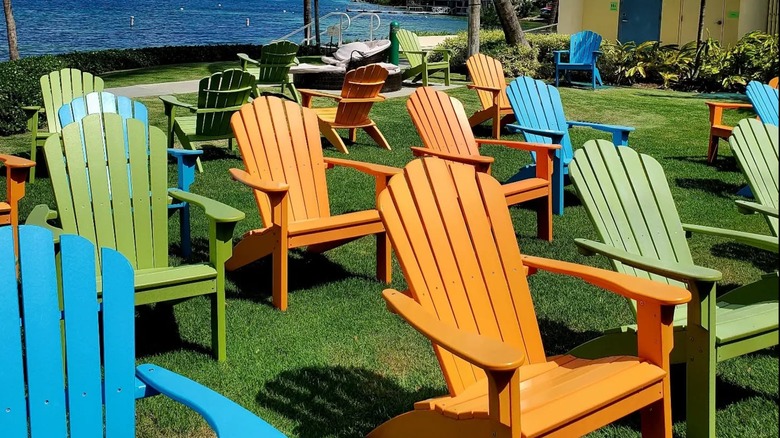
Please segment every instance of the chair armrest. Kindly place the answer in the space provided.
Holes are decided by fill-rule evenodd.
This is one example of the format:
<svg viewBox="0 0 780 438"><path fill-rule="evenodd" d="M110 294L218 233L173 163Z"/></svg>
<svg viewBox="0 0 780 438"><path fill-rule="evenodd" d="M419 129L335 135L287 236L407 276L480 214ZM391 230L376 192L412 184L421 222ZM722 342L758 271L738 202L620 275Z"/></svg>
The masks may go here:
<svg viewBox="0 0 780 438"><path fill-rule="evenodd" d="M692 281L716 281L721 280L722 275L719 271L695 265L685 265L675 262L660 260L630 253L626 251L603 243L586 239L576 238L575 243L580 253L587 256L598 254L632 267L644 270L651 273L685 282Z"/></svg>
<svg viewBox="0 0 780 438"><path fill-rule="evenodd" d="M167 116L170 112L170 108L175 107L182 107L194 112L198 110L197 106L179 101L175 96L169 95L158 96L163 101L165 108L165 112Z"/></svg>
<svg viewBox="0 0 780 438"><path fill-rule="evenodd" d="M725 229L688 224L681 224L687 236L694 232L726 238L761 249L774 252L778 252L779 245L778 242L778 237Z"/></svg>
<svg viewBox="0 0 780 438"><path fill-rule="evenodd" d="M476 139L477 144L481 146L485 144L492 145L499 145L514 149L529 151L531 151L542 154L548 153L552 153L561 148L561 145L557 144L534 143L530 142L512 141L491 139Z"/></svg>
<svg viewBox="0 0 780 438"><path fill-rule="evenodd" d="M525 361L524 353L498 340L474 333L466 332L442 322L429 313L413 299L396 290L386 289L382 295L391 311L398 314L412 326L431 341L457 356L482 369L492 371L504 371L518 369Z"/></svg>
<svg viewBox="0 0 780 438"><path fill-rule="evenodd" d="M307 96L316 97L320 97L331 98L339 101L343 98L339 95L337 95L330 93L328 93L310 89L298 89L297 91L302 95Z"/></svg>
<svg viewBox="0 0 780 438"><path fill-rule="evenodd" d="M515 132L519 131L524 134L527 133L549 138L551 139L553 143L559 144L562 140L566 133L562 131L558 131L542 129L526 127L515 123L511 124L507 124L506 127Z"/></svg>
<svg viewBox="0 0 780 438"><path fill-rule="evenodd" d="M474 89L484 91L488 91L494 94L498 94L502 91L500 88L494 87L485 86L474 84L469 84L466 86L470 89Z"/></svg>
<svg viewBox="0 0 780 438"><path fill-rule="evenodd" d="M565 54L569 54L571 52L568 50L556 50L558 51L553 51L554 61L555 65L559 63L561 59L561 55Z"/></svg>
<svg viewBox="0 0 780 438"><path fill-rule="evenodd" d="M567 275L579 278L589 283L634 300L651 302L663 306L672 306L687 303L692 299L689 290L650 280L616 272L562 261L524 255L522 258L523 264L533 269L540 269L555 273Z"/></svg>
<svg viewBox="0 0 780 438"><path fill-rule="evenodd" d="M39 114L44 112L44 108L37 106L23 106L22 109L25 113L27 120L27 126L28 130L32 132L36 137L38 132L38 128Z"/></svg>
<svg viewBox="0 0 780 438"><path fill-rule="evenodd" d="M289 188L289 185L285 183L280 183L272 181L265 181L253 176L243 170L232 168L229 171L233 179L253 189L261 191L267 194L286 194Z"/></svg>
<svg viewBox="0 0 780 438"><path fill-rule="evenodd" d="M378 102L382 102L386 100L385 96L379 95L375 97L357 98L339 98L339 103L365 103Z"/></svg>
<svg viewBox="0 0 780 438"><path fill-rule="evenodd" d="M429 148L417 147L411 147L413 155L417 157L426 156L433 156L451 161L475 166L479 172L489 172L490 166L494 162L494 158L489 156L473 155L463 155L434 150Z"/></svg>
<svg viewBox="0 0 780 438"><path fill-rule="evenodd" d="M180 375L158 366L150 364L144 364L136 367L136 377L150 387L172 399L187 406L200 414L221 438L254 436L259 437L285 437L282 433L277 430L248 410L210 389Z"/></svg>
<svg viewBox="0 0 780 438"><path fill-rule="evenodd" d="M55 243L58 243L60 239L60 235L64 234L64 230L48 223L49 220L57 219L58 215L57 212L49 209L47 205L39 204L34 207L25 220L25 225L36 225L48 229L53 235L53 239Z"/></svg>
<svg viewBox="0 0 780 438"><path fill-rule="evenodd" d="M239 59L241 64L242 70L246 70L247 64L249 64L260 65L259 61L256 60L249 57L247 54L243 53L238 53L237 55Z"/></svg>
<svg viewBox="0 0 780 438"><path fill-rule="evenodd" d="M709 106L711 110L716 108L729 109L741 109L739 108L748 109L753 108L752 104L748 103L719 102L708 101L704 102Z"/></svg>
<svg viewBox="0 0 780 438"><path fill-rule="evenodd" d="M769 207L758 203L741 200L736 200L735 202L737 205L739 211L744 214L752 214L758 212L771 217L778 218L779 213L778 209Z"/></svg>
<svg viewBox="0 0 780 438"><path fill-rule="evenodd" d="M571 127L576 126L588 127L599 130L607 132L631 132L635 130L635 128L626 126L614 125L603 124L586 122L574 121L569 121L565 122Z"/></svg>
<svg viewBox="0 0 780 438"><path fill-rule="evenodd" d="M370 175L377 177L391 177L396 174L401 173L402 169L394 167L371 163L338 158L324 157L323 160L329 167L338 166L349 167Z"/></svg>
<svg viewBox="0 0 780 438"><path fill-rule="evenodd" d="M194 156L203 154L203 150L196 150L182 149L168 148L167 153L173 157L186 156Z"/></svg>
<svg viewBox="0 0 780 438"><path fill-rule="evenodd" d="M174 188L168 190L169 195L175 199L189 203L200 207L204 209L206 215L211 219L218 223L228 223L237 222L245 218L245 214L241 211L215 200L200 195Z"/></svg>
<svg viewBox="0 0 780 438"><path fill-rule="evenodd" d="M6 167L11 168L30 168L35 166L37 164L35 162L27 159L11 155L0 154L0 163L3 163Z"/></svg>

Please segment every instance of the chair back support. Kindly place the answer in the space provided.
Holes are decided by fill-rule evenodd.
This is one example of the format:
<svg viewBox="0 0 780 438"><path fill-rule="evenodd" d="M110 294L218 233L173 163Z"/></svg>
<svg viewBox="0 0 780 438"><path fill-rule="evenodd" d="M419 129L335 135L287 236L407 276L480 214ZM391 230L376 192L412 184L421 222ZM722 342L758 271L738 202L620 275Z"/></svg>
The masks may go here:
<svg viewBox="0 0 780 438"><path fill-rule="evenodd" d="M266 181L288 184L289 212L291 222L330 216L330 210L318 119L316 113L311 109L302 107L296 103L270 96L257 98L250 104L245 105L233 115L231 122L246 171L251 175ZM256 189L254 193L264 227L271 226L271 208L267 195Z"/></svg>
<svg viewBox="0 0 780 438"><path fill-rule="evenodd" d="M577 33L571 36L570 43L570 56L568 62L574 64L591 64L594 59L594 51L598 51L602 40L602 36L594 32L586 30Z"/></svg>
<svg viewBox="0 0 780 438"><path fill-rule="evenodd" d="M197 109L221 109L225 111L208 111L204 112L198 111L196 118L196 134L206 136L222 136L230 133L230 116L242 105L248 101L249 97L255 86L255 80L251 74L240 69L230 69L222 72L218 72L202 79L199 84L199 89Z"/></svg>
<svg viewBox="0 0 780 438"><path fill-rule="evenodd" d="M18 226L18 203L25 193L25 182L31 168L35 166L34 162L16 156L0 154L0 166L5 167L6 181L6 193L5 200L0 199L0 225L10 225L14 227Z"/></svg>
<svg viewBox="0 0 780 438"><path fill-rule="evenodd" d="M410 162L401 174L394 176L379 197L378 208L413 297L432 315L436 315L441 321L468 332L477 333L505 342L523 352L531 365L546 360L524 269L504 194L499 183L489 175L476 171L472 166L448 165L446 161L430 157ZM484 372L434 344L435 350L451 395L457 395L473 383L485 377Z"/></svg>
<svg viewBox="0 0 780 438"><path fill-rule="evenodd" d="M445 93L429 87L422 87L415 90L405 104L414 125L425 147L435 150L461 155L480 155L479 151L465 111L461 102Z"/></svg>
<svg viewBox="0 0 780 438"><path fill-rule="evenodd" d="M751 81L747 86L746 93L752 104L755 111L763 123L771 124L777 126L778 124L780 97L778 89L769 85L761 83L757 81Z"/></svg>
<svg viewBox="0 0 780 438"><path fill-rule="evenodd" d="M21 226L19 230L19 263L17 267L12 246L12 231L10 227L0 228L0 280L4 285L0 290L0 377L0 405L4 406L0 424L4 436L19 437L70 437L125 435L135 430L134 276L132 268L120 254L110 249L101 249L102 305L97 302L95 247L83 237L68 235L61 236L59 255L56 259L51 231L39 227ZM58 266L61 270L62 312L58 298Z"/></svg>
<svg viewBox="0 0 780 438"><path fill-rule="evenodd" d="M123 96L117 96L111 93L105 92L93 92L74 99L69 103L62 105L58 111L59 124L63 127L71 123L81 121L86 115L100 113L112 113L119 114L123 119L132 118L138 119L148 125L148 111L145 105L142 103Z"/></svg>
<svg viewBox="0 0 780 438"><path fill-rule="evenodd" d="M773 77L768 83L769 86L776 89L780 86L780 77Z"/></svg>
<svg viewBox="0 0 780 438"><path fill-rule="evenodd" d="M411 67L413 68L423 63L424 55L420 53L409 53L412 52L421 52L422 50L419 41L418 36L414 33L405 29L399 29L395 35L398 39L400 48L404 53Z"/></svg>
<svg viewBox="0 0 780 438"><path fill-rule="evenodd" d="M528 77L517 77L507 88L507 95L511 106L519 125L539 129L561 131L564 135L561 141L561 148L558 152L565 166L572 160L573 152L568 127L559 93L556 88L541 81ZM526 133L524 136L527 142L551 144L552 140L547 137Z"/></svg>
<svg viewBox="0 0 780 438"><path fill-rule="evenodd" d="M278 84L283 82L287 82L290 67L296 64L296 58L299 46L291 41L278 41L263 46L258 60L259 64L259 71L256 78L257 84Z"/></svg>
<svg viewBox="0 0 780 438"><path fill-rule="evenodd" d="M379 94L388 76L388 72L385 68L378 64L371 64L350 71L346 73L343 86L341 92L342 101L339 102L334 122L337 125L357 125L370 123L369 112L375 102L350 102L349 99L355 99L376 98Z"/></svg>
<svg viewBox="0 0 780 438"><path fill-rule="evenodd" d="M43 147L62 227L65 233L77 234L86 238L97 246L115 249L128 258L135 269L168 267L167 174L167 141L165 133L157 127L149 127L138 119L124 119L119 114L105 113L88 115L79 123L73 123L64 127L60 135L50 137Z"/></svg>
<svg viewBox="0 0 780 438"><path fill-rule="evenodd" d="M779 163L778 156L779 143L777 126L762 122L755 119L743 119L735 127L729 139L729 144L739 165L746 177L750 188L757 202L776 209L780 207L778 200L778 193L780 189L778 170ZM773 235L778 236L778 218L766 217Z"/></svg>
<svg viewBox="0 0 780 438"><path fill-rule="evenodd" d="M498 59L479 53L471 56L467 61L466 64L470 77L475 85L497 88L501 90L499 97L499 107L506 107L509 105L506 93L506 81L502 65ZM493 107L493 95L490 91L477 89L477 93L482 107L482 109Z"/></svg>
<svg viewBox="0 0 780 438"><path fill-rule="evenodd" d="M693 261L677 211L662 166L653 158L629 148L616 148L611 142L604 140L591 140L575 153L570 166L570 178L602 242L619 249L649 258L692 265ZM612 266L616 271L639 277L684 287L680 282L625 265L612 259Z"/></svg>
<svg viewBox="0 0 780 438"><path fill-rule="evenodd" d="M43 99L49 132L59 132L61 128L57 114L58 109L64 104L68 103L75 98L94 91L102 91L104 88L104 82L102 78L95 76L90 73L81 71L77 69L66 68L61 70L52 72L40 78Z"/></svg>

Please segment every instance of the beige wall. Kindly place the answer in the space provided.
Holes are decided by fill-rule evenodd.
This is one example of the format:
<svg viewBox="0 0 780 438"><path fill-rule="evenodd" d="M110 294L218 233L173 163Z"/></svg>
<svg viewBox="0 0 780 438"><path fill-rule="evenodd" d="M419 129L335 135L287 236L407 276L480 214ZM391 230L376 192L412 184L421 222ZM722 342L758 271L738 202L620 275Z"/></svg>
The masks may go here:
<svg viewBox="0 0 780 438"><path fill-rule="evenodd" d="M573 34L582 30L583 2L585 0L559 0L559 20L557 29L558 33L567 34Z"/></svg>
<svg viewBox="0 0 780 438"><path fill-rule="evenodd" d="M767 25L768 11L771 11L770 7L769 0L743 0L740 5L739 10L739 21L738 25L737 38L741 38L745 34L755 30L767 31ZM776 1L773 7L777 7ZM776 9L774 12L776 17L777 12Z"/></svg>
<svg viewBox="0 0 780 438"><path fill-rule="evenodd" d="M619 9L619 0L586 0L582 18L582 30L591 30L601 35L604 39L613 40L617 38L618 16L619 10L610 11L610 4L614 2L618 4Z"/></svg>
<svg viewBox="0 0 780 438"><path fill-rule="evenodd" d="M660 34L660 42L663 44L677 44L678 41L681 23L681 9L683 0L667 0L662 3L661 25Z"/></svg>

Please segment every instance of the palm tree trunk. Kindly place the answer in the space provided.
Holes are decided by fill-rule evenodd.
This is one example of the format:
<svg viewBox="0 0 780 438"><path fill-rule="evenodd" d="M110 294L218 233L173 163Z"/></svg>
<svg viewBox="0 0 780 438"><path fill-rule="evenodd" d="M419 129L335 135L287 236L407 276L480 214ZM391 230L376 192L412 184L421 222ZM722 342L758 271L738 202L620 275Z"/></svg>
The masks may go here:
<svg viewBox="0 0 780 438"><path fill-rule="evenodd" d="M321 46L320 24L319 7L319 0L313 0L314 8L314 16L316 45L319 47Z"/></svg>
<svg viewBox="0 0 780 438"><path fill-rule="evenodd" d="M520 25L520 22L514 9L514 6L511 0L494 0L496 11L502 26L507 44L512 45L521 45L529 48L530 46Z"/></svg>
<svg viewBox="0 0 780 438"><path fill-rule="evenodd" d="M557 22L558 13L559 7L559 0L554 0L553 3L551 12L548 24L553 24Z"/></svg>
<svg viewBox="0 0 780 438"><path fill-rule="evenodd" d="M304 26L310 25L312 21L311 12L311 0L304 0L303 5L303 10ZM308 41L311 36L311 27L305 29L304 33L308 46Z"/></svg>
<svg viewBox="0 0 780 438"><path fill-rule="evenodd" d="M469 7L468 32L468 57L480 52L479 51L480 40L479 35L480 24L481 4L481 0L470 0Z"/></svg>
<svg viewBox="0 0 780 438"><path fill-rule="evenodd" d="M4 11L6 20L8 45L9 47L9 58L11 61L20 59L18 48L17 36L15 22L12 11L11 0L3 0Z"/></svg>

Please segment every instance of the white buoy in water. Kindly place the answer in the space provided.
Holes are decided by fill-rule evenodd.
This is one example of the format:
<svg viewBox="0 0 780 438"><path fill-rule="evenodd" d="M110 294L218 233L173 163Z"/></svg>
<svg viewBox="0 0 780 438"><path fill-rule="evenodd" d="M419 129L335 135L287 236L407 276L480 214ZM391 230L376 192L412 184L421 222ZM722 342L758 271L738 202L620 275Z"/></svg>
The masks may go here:
<svg viewBox="0 0 780 438"><path fill-rule="evenodd" d="M250 25L250 19L248 18L246 18L246 26L249 27Z"/></svg>
<svg viewBox="0 0 780 438"><path fill-rule="evenodd" d="M180 11L184 11L184 8L182 7L180 7Z"/></svg>
<svg viewBox="0 0 780 438"><path fill-rule="evenodd" d="M134 26L134 16L130 16L130 26Z"/></svg>

